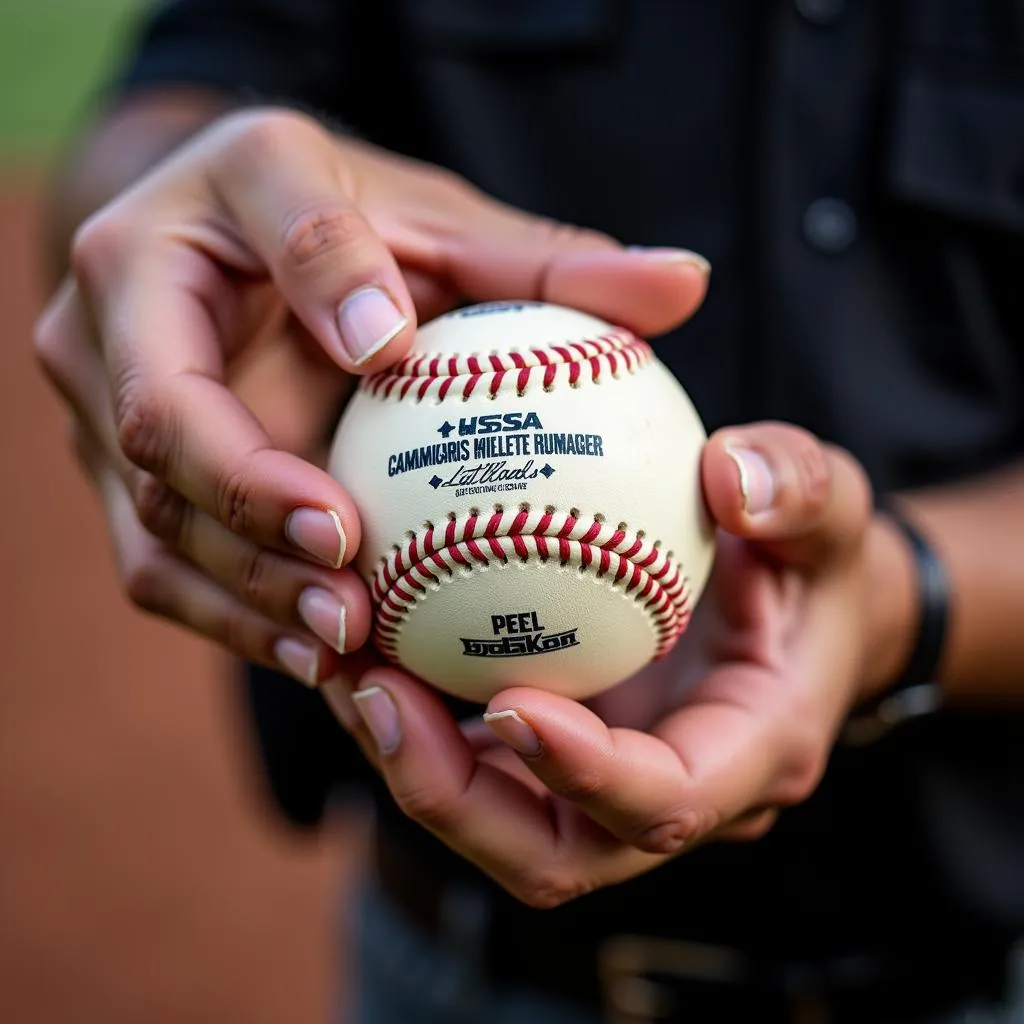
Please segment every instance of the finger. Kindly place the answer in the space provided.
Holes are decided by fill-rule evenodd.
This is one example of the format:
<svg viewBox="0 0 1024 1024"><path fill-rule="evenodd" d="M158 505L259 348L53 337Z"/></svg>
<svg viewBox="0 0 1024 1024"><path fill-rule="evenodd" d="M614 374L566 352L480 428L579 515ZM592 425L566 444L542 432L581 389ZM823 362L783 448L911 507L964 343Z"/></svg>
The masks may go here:
<svg viewBox="0 0 1024 1024"><path fill-rule="evenodd" d="M611 884L656 866L660 859L618 843L612 836L564 804L552 804L539 787L530 787L486 760L479 760L437 694L398 671L389 669L371 671L353 697L376 749L380 769L396 801L403 811L498 881L516 897L534 906L552 907L603 885Z"/></svg>
<svg viewBox="0 0 1024 1024"><path fill-rule="evenodd" d="M147 232L138 228L144 214L125 202L91 221L76 238L74 258L78 278L88 285L92 312L98 321L110 377L118 440L126 458L155 475L233 530L269 546L299 550L321 562L339 567L358 544L358 521L350 501L329 474L273 449L271 439L252 414L223 386L224 354L217 313L232 296L231 283L207 253L214 248L231 249L232 231L224 227L221 239L202 224L183 223Z"/></svg>
<svg viewBox="0 0 1024 1024"><path fill-rule="evenodd" d="M357 709L353 696L363 679L371 669L389 667L382 657L371 647L363 647L340 659L337 672L320 686L320 692L342 726L359 745L364 755L379 772L380 758L376 742ZM540 794L543 788L529 773L519 770L521 766L504 756L510 753L481 719L474 718L459 723L459 727L475 756L499 760L500 767L507 772L511 772L529 787Z"/></svg>
<svg viewBox="0 0 1024 1024"><path fill-rule="evenodd" d="M214 582L264 616L287 626L309 631L340 655L362 646L368 638L373 615L366 586L352 569L331 570L314 566L242 538L170 492L157 486L154 493L164 496L175 511L164 512L153 502L144 503L148 515L141 520L154 534L169 543ZM167 529L163 535L155 529L158 525Z"/></svg>
<svg viewBox="0 0 1024 1024"><path fill-rule="evenodd" d="M294 620L294 613L283 614L283 604L290 600L295 586L288 586L281 574L293 582L300 576L312 586L326 577L309 575L316 571L238 537L201 512L165 483L129 462L119 447L104 369L88 337L91 328L78 292L71 284L61 291L37 330L37 348L45 368L82 423L82 428L92 435L132 494L140 522L155 536L176 546L186 542L189 557L211 573L220 583L264 613L285 623ZM349 637L364 637L365 602L350 583L344 583L338 597L357 595L351 605L355 612L349 623ZM331 557L334 523L326 531L327 557ZM317 599L310 603L319 608L323 600ZM273 566L276 570L267 574L262 571Z"/></svg>
<svg viewBox="0 0 1024 1024"><path fill-rule="evenodd" d="M340 659L338 670L332 678L321 685L320 689L342 726L359 741L369 759L377 764L376 746L352 700L352 694L359 686L364 676L373 668L389 667L373 647L364 646ZM547 790L527 771L522 770L518 761L505 756L509 754L509 750L481 718L475 716L458 722L459 729L476 758L498 756L502 769L514 775L539 794Z"/></svg>
<svg viewBox="0 0 1024 1024"><path fill-rule="evenodd" d="M428 273L413 266L403 266L403 275L417 314L418 323L425 323L453 309L463 298L454 284L438 274Z"/></svg>
<svg viewBox="0 0 1024 1024"><path fill-rule="evenodd" d="M649 853L675 855L763 802L775 769L775 747L766 740L764 725L745 710L727 703L695 705L666 718L652 734L626 729L608 728L595 714L576 702L541 691L516 688L497 695L488 706L487 720L502 739L524 756L524 763L552 792L567 799L619 839ZM529 746L531 732L537 742Z"/></svg>
<svg viewBox="0 0 1024 1024"><path fill-rule="evenodd" d="M220 380L223 369L217 334L208 311L218 296L193 290L195 253L174 243L155 244L122 271L126 275L95 294L107 364L118 446L127 460L150 474L230 529L260 544L303 555L317 563L339 567L350 558L359 542L359 518L347 494L328 473L289 453L274 449L272 440L254 415Z"/></svg>
<svg viewBox="0 0 1024 1024"><path fill-rule="evenodd" d="M415 330L415 308L393 256L349 196L338 151L321 127L305 117L288 113L262 114L236 117L231 138L226 143L223 158L212 164L212 185L246 241L266 266L289 305L337 364L349 372L372 372L397 360L409 349Z"/></svg>
<svg viewBox="0 0 1024 1024"><path fill-rule="evenodd" d="M188 506L182 497L153 476L131 463L121 450L117 436L105 369L91 337L92 331L80 294L73 281L60 290L37 327L36 346L45 370L72 410L75 416L73 432L76 451L97 484L102 486L107 469L117 474L133 499L139 521L153 536L166 540L177 534Z"/></svg>
<svg viewBox="0 0 1024 1024"><path fill-rule="evenodd" d="M368 760L377 768L378 762L376 746L368 732L352 698L361 681L371 669L383 667L385 663L379 654L371 646L363 646L339 659L336 672L321 684L319 690L341 725L359 744Z"/></svg>
<svg viewBox="0 0 1024 1024"><path fill-rule="evenodd" d="M442 312L456 297L470 300L535 299L583 309L647 336L661 334L687 319L701 302L707 289L709 266L703 257L683 249L624 249L620 242L604 233L534 215L492 198L454 174L421 163L403 160L365 143L346 139L344 149L358 169L358 190L369 218L395 254L412 285L424 319Z"/></svg>
<svg viewBox="0 0 1024 1024"><path fill-rule="evenodd" d="M625 249L616 241L598 233L537 218L488 201L478 215L467 219L462 231L451 240L447 256L451 278L463 293L477 299L535 299L582 309L648 337L662 334L689 319L702 302L708 287L710 267L705 258L686 250L654 249Z"/></svg>
<svg viewBox="0 0 1024 1024"><path fill-rule="evenodd" d="M304 631L286 629L248 608L146 532L136 518L134 507L122 481L95 447L87 457L105 506L109 530L127 595L138 608L177 623L229 649L244 660L281 670L310 687L333 674L337 656L327 646L308 637Z"/></svg>
<svg viewBox="0 0 1024 1024"><path fill-rule="evenodd" d="M123 458L118 445L106 373L92 337L92 328L75 281L69 277L62 284L35 325L34 344L36 355L41 367L82 425L100 444L113 460L120 460L125 468L130 464Z"/></svg>
<svg viewBox="0 0 1024 1024"><path fill-rule="evenodd" d="M614 324L626 327L644 337L654 337L677 327L692 316L705 297L709 277L702 265L684 256L674 259L649 256L617 248L597 251L562 250L540 239L526 237L514 248L499 250L493 239L482 239L467 247L462 259L454 265L455 278L467 295L503 299L523 297L586 310Z"/></svg>
<svg viewBox="0 0 1024 1024"><path fill-rule="evenodd" d="M460 730L477 758L486 752L503 749L503 745L500 740L481 718L473 718L459 723Z"/></svg>
<svg viewBox="0 0 1024 1024"><path fill-rule="evenodd" d="M741 537L759 542L759 546L787 564L813 568L831 557L851 550L859 541L870 517L871 491L865 472L846 451L822 442L807 431L791 425L772 422L720 429L710 437L702 457L703 490L712 516L722 528Z"/></svg>

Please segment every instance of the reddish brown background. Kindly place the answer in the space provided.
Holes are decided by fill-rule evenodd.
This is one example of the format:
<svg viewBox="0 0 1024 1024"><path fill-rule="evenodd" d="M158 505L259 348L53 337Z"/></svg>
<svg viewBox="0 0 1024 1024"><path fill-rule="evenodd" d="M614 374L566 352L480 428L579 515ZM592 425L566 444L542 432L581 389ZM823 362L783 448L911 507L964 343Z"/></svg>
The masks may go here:
<svg viewBox="0 0 1024 1024"><path fill-rule="evenodd" d="M316 839L294 837L268 815L230 668L213 649L131 609L120 596L99 510L66 450L64 412L34 365L29 334L41 301L38 248L39 176L7 173L0 180L0 523L0 639L3 645L0 673L0 1021L21 1024L177 1024L206 1021L230 1024L326 1021L338 982L347 987L336 937L338 907L360 865L362 829L340 821Z"/></svg>

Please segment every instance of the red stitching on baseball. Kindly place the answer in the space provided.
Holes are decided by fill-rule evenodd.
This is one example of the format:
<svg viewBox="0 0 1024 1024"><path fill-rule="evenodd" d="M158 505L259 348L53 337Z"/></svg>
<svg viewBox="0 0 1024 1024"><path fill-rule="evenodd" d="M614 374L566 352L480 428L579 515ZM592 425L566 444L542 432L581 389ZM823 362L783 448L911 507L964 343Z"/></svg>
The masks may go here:
<svg viewBox="0 0 1024 1024"><path fill-rule="evenodd" d="M432 585L440 585L442 575L449 576L458 569L471 570L494 560L507 563L512 556L527 561L531 556L545 562L557 557L562 566L578 561L580 572L594 571L598 578L610 576L612 586L620 586L650 613L657 635L655 661L666 656L686 629L691 615L688 582L678 563L641 533L631 534L622 523L613 529L596 516L593 520L547 508L542 513L523 504L514 512L495 505L494 513L486 517L474 510L462 521L450 515L442 531L429 522L421 535L411 533L403 546L396 546L390 557L383 559L371 586L376 607L375 642L384 655L396 661L398 637L409 607Z"/></svg>
<svg viewBox="0 0 1024 1024"><path fill-rule="evenodd" d="M553 388L562 374L570 387L578 387L584 381L599 383L603 374L617 375L623 368L631 374L654 356L649 345L623 328L600 337L513 351L462 356L419 353L407 356L389 369L362 379L359 387L375 397L403 399L410 395L419 403L432 393L442 402L453 390L464 400L468 400L481 385L495 399L503 385L514 380L517 393L524 394L530 385L539 382L546 391Z"/></svg>

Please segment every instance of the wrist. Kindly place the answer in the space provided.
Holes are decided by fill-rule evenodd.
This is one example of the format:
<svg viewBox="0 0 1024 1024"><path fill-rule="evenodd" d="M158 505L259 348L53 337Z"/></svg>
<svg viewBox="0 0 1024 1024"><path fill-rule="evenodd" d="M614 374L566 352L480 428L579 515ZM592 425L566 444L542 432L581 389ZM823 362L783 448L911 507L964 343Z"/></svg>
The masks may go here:
<svg viewBox="0 0 1024 1024"><path fill-rule="evenodd" d="M920 610L915 556L906 537L892 519L884 514L876 514L865 540L865 559L864 664L856 703L866 702L880 696L897 682L912 653L916 641Z"/></svg>

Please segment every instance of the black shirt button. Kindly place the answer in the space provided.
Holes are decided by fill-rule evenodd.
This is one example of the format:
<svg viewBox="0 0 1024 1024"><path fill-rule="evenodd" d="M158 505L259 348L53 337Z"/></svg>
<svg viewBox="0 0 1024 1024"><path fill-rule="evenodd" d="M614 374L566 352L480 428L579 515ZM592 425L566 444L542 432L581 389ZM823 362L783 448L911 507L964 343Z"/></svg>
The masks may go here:
<svg viewBox="0 0 1024 1024"><path fill-rule="evenodd" d="M840 199L825 197L814 201L806 210L803 220L803 235L809 245L821 252L829 254L838 254L847 250L855 241L857 234L857 219L851 207Z"/></svg>
<svg viewBox="0 0 1024 1024"><path fill-rule="evenodd" d="M814 25L821 26L831 25L839 19L845 11L847 4L847 0L794 0L797 11L806 21Z"/></svg>

